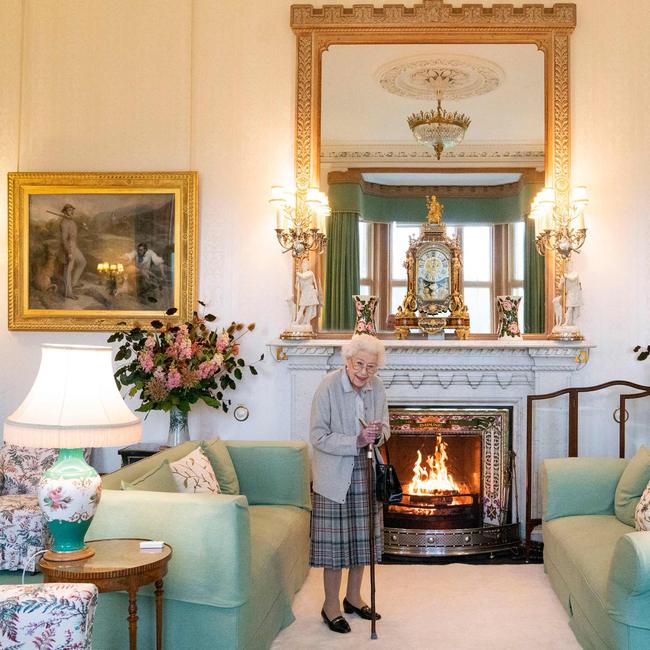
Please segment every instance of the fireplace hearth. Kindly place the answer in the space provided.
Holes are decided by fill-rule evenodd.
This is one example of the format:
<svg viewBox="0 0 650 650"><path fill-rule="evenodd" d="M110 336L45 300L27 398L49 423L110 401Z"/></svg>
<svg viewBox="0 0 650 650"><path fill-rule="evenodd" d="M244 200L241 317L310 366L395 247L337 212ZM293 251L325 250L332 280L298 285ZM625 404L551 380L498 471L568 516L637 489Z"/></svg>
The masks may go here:
<svg viewBox="0 0 650 650"><path fill-rule="evenodd" d="M384 554L415 557L463 555L487 553L514 548L520 545L519 524L511 521L511 490L514 462L511 446L511 410L507 408L448 408L390 407L391 436L387 444L391 460L402 482L404 498L400 504L386 505L384 513Z"/></svg>

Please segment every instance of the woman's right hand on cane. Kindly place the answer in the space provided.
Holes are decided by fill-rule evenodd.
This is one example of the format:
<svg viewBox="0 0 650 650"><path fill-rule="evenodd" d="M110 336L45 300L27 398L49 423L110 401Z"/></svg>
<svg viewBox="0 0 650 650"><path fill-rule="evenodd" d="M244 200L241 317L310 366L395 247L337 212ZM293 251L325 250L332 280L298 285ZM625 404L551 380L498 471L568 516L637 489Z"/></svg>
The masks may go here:
<svg viewBox="0 0 650 650"><path fill-rule="evenodd" d="M370 444L374 444L380 433L381 422L372 422L364 426L357 438L357 447L361 448Z"/></svg>

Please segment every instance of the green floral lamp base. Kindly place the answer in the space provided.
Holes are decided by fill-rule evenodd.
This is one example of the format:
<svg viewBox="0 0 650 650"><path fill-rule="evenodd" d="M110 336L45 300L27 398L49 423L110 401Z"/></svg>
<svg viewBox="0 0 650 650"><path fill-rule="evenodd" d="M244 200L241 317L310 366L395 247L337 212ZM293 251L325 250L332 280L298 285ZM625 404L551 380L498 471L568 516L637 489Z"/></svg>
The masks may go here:
<svg viewBox="0 0 650 650"><path fill-rule="evenodd" d="M95 470L84 459L82 449L61 449L57 462L45 472L39 483L38 500L53 538L51 549L45 553L45 559L57 561L67 561L79 559L93 555L94 551L85 545L84 538L97 508L101 494L101 479Z"/></svg>

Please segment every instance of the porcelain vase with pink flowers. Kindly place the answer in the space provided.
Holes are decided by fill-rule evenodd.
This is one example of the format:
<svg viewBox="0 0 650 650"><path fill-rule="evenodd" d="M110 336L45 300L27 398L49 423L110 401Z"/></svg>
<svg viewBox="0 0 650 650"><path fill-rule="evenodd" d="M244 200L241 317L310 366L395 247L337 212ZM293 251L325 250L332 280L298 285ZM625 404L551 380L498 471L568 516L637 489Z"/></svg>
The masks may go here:
<svg viewBox="0 0 650 650"><path fill-rule="evenodd" d="M507 341L522 340L522 335L519 324L518 317L518 311L522 296L503 295L496 298L498 319L497 334L498 339Z"/></svg>
<svg viewBox="0 0 650 650"><path fill-rule="evenodd" d="M354 334L365 334L377 336L377 329L375 319L375 314L379 298L374 295L354 295L353 297L355 308L356 324L355 322Z"/></svg>

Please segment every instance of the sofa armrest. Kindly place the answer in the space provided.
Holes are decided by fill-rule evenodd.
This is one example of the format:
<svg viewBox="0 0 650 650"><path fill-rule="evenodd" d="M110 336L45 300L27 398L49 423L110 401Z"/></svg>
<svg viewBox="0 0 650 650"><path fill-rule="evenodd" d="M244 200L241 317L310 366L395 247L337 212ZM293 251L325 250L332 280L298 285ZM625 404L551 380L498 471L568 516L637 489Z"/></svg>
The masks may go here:
<svg viewBox="0 0 650 650"><path fill-rule="evenodd" d="M543 461L541 471L541 483L543 507L543 520L548 521L556 518L576 515L607 514L614 514L614 494L619 479L628 461L624 459L606 458L579 457L575 458L547 459Z"/></svg>
<svg viewBox="0 0 650 650"><path fill-rule="evenodd" d="M225 442L234 465L240 485L241 492L246 495L251 505L292 505L307 509L311 508L310 501L310 463L307 443L295 441L242 441L226 440Z"/></svg>
<svg viewBox="0 0 650 650"><path fill-rule="evenodd" d="M251 549L249 513L246 497L242 495L227 495L170 493L130 490L126 491L104 490L94 519L86 536L86 540L112 538L144 538L164 541L171 545L173 552L165 582L165 597L181 601L224 607L238 607L249 599L251 573Z"/></svg>
<svg viewBox="0 0 650 650"><path fill-rule="evenodd" d="M618 539L611 562L608 584L608 612L616 621L650 630L650 617L648 613L650 609L650 535L645 531L629 532Z"/></svg>

